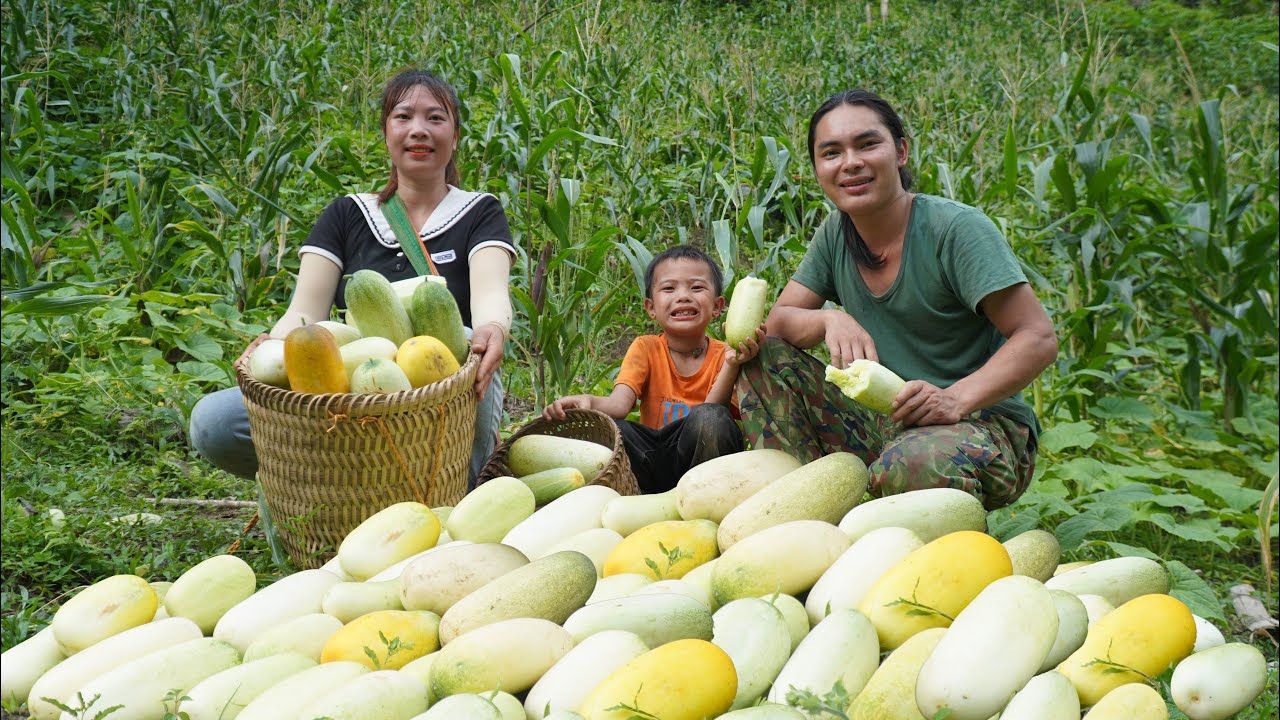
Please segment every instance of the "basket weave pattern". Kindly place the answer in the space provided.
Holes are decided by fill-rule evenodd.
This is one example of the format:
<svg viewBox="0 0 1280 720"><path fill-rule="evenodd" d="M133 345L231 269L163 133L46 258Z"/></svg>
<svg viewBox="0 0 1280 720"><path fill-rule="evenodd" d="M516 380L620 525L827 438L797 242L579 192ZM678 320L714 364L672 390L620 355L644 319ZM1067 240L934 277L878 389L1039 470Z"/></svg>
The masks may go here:
<svg viewBox="0 0 1280 720"><path fill-rule="evenodd" d="M612 457L605 469L595 479L592 483L610 487L622 495L639 495L640 491L632 470L615 421L609 416L596 410L569 409L564 420L538 418L525 425L497 448L479 474L477 482L482 483L499 476L508 476L512 474L508 461L508 454L511 444L521 437L532 434L548 435L590 441L612 449Z"/></svg>
<svg viewBox="0 0 1280 720"><path fill-rule="evenodd" d="M343 538L368 516L396 502L417 501L429 506L454 505L464 495L473 443L477 401L473 389L479 362L475 354L454 375L421 388L392 394L298 393L267 385L248 376L246 352L236 364L237 380L243 394L259 464L258 475L276 532L294 564L302 568L317 568L332 555Z"/></svg>

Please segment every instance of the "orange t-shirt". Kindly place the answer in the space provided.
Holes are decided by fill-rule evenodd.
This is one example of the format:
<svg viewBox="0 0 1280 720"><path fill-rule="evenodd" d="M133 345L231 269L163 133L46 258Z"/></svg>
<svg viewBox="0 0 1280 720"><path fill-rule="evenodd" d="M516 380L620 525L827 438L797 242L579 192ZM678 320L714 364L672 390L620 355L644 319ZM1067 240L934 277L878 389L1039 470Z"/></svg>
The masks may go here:
<svg viewBox="0 0 1280 720"><path fill-rule="evenodd" d="M724 362L727 345L719 340L711 339L703 363L697 372L690 376L680 375L668 350L665 335L644 335L636 338L627 351L615 383L629 386L640 400L640 416L642 424L658 430L671 422L688 416L691 406L704 403Z"/></svg>

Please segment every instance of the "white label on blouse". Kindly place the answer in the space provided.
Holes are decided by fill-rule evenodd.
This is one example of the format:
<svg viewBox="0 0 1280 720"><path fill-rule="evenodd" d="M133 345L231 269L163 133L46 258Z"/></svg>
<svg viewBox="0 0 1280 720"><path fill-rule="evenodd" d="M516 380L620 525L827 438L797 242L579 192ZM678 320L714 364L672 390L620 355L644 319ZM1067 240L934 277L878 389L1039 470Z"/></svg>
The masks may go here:
<svg viewBox="0 0 1280 720"><path fill-rule="evenodd" d="M456 254L454 250L450 249L439 253L431 253L432 260L436 263L448 263L456 260Z"/></svg>

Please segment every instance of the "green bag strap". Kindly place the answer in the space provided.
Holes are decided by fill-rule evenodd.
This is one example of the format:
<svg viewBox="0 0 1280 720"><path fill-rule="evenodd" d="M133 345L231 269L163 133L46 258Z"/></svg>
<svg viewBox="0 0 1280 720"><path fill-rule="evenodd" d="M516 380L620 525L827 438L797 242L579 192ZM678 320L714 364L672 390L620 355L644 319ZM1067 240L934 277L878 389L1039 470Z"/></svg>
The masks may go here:
<svg viewBox="0 0 1280 720"><path fill-rule="evenodd" d="M381 206L382 210L404 253L419 275L438 275L435 265L426 249L423 240L413 229L404 203L397 194Z"/></svg>

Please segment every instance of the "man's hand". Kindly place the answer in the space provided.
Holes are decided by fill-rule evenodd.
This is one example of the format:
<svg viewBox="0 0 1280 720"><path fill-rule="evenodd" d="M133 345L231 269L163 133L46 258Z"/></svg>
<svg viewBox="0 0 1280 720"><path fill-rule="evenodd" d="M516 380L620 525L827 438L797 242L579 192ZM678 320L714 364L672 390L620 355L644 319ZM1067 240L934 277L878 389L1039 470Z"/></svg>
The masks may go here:
<svg viewBox="0 0 1280 720"><path fill-rule="evenodd" d="M483 399L494 374L500 366L504 354L505 334L502 328L493 323L486 323L473 330L471 342L471 352L481 355L474 388L479 398Z"/></svg>
<svg viewBox="0 0 1280 720"><path fill-rule="evenodd" d="M564 420L568 409L592 409L592 395L580 394L559 398L546 407L541 416L547 420Z"/></svg>
<svg viewBox="0 0 1280 720"><path fill-rule="evenodd" d="M730 345L726 351L725 358L726 364L734 367L738 367L750 361L758 355L760 348L764 341L766 334L766 325L762 324L755 330L753 335L746 338L735 348Z"/></svg>
<svg viewBox="0 0 1280 720"><path fill-rule="evenodd" d="M850 315L842 310L828 310L825 316L825 341L831 356L831 364L836 367L842 369L856 359L866 359L878 362L878 357L873 340L867 331Z"/></svg>
<svg viewBox="0 0 1280 720"><path fill-rule="evenodd" d="M922 380L914 380L907 383L893 401L894 412L891 419L907 427L956 424L971 412L954 393L951 388L943 389Z"/></svg>

